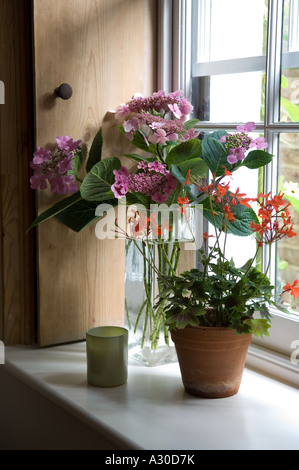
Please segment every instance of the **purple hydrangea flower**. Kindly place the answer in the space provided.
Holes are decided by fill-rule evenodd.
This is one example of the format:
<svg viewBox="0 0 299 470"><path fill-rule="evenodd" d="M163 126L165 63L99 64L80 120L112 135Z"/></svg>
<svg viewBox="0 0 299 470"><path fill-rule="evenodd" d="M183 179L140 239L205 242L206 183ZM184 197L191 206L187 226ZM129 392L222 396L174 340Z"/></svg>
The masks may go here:
<svg viewBox="0 0 299 470"><path fill-rule="evenodd" d="M224 143L225 148L229 151L229 156L228 154L227 160L230 164L234 164L241 160L245 159L245 153L249 148L263 149L267 148L268 144L263 137L259 137L255 139L251 138L247 133L253 131L256 127L254 122L248 122L243 125L236 126L239 132L232 134L227 134L223 136L222 135L218 142Z"/></svg>
<svg viewBox="0 0 299 470"><path fill-rule="evenodd" d="M77 192L79 188L76 183L73 174L68 174L73 168L73 159L77 152L77 149L82 140L74 141L70 136L66 135L67 136L60 136L56 138L56 147L53 151L39 147L36 150L33 155L33 159L29 166L35 171L30 179L31 188L45 190L50 183L51 191L60 194L64 194Z"/></svg>
<svg viewBox="0 0 299 470"><path fill-rule="evenodd" d="M117 110L115 116L118 119L134 114L132 118L124 121L123 127L129 140L133 140L135 132L142 130L142 134L147 144L152 143L164 146L170 141L186 141L199 135L193 129L188 131L184 128L183 124L187 117L192 111L193 107L186 98L183 97L181 91L177 91L167 94L161 90L148 97L135 96L126 104L122 104ZM165 117L171 112L174 119Z"/></svg>
<svg viewBox="0 0 299 470"><path fill-rule="evenodd" d="M138 164L138 172L134 174L130 175L126 167L122 166L120 170L114 170L115 182L111 187L112 190L116 198L124 197L128 191L137 192L141 193L149 197L154 201L159 202L166 202L167 199L171 191L175 189L177 185L177 180L169 172L166 165L157 161L148 163L143 161Z"/></svg>

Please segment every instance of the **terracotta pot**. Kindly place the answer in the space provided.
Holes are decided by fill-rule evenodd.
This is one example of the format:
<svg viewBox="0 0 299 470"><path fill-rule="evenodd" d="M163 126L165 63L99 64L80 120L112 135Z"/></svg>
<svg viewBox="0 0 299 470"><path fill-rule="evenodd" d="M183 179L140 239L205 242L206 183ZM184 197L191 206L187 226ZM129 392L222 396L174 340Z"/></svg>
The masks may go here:
<svg viewBox="0 0 299 470"><path fill-rule="evenodd" d="M193 395L206 398L222 398L231 396L237 393L240 386L248 348L252 338L252 334L243 334L239 335L233 330L227 328L187 326L184 330L171 330L171 336L175 345L181 372L183 384L186 391Z"/></svg>

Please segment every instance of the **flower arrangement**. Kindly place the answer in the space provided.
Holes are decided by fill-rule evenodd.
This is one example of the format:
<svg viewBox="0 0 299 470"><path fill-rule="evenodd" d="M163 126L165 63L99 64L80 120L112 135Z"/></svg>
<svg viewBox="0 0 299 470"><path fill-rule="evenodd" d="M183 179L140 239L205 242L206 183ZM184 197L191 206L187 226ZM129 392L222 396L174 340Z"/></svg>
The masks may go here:
<svg viewBox="0 0 299 470"><path fill-rule="evenodd" d="M152 204L178 204L183 215L192 204L202 205L203 216L215 227L215 245L210 248L207 242L213 235L203 234L203 248L198 249L203 269L193 269L178 276L176 272L180 250L179 243L173 243L174 252L170 253L164 243L160 245L160 261L165 256L163 264L167 266L167 272L154 264L161 288L158 304L153 313L153 318L158 328L181 328L189 324L222 324L234 328L239 332L252 332L256 334L267 334L272 288L266 274L259 271L254 265L257 255L263 244L272 244L284 237L291 237L295 235L288 211L288 205L282 195L260 194L253 200L242 193L230 190L230 179L235 171L242 167L257 169L270 163L273 156L265 150L268 144L263 137L252 138L248 134L254 131L255 124L251 122L238 127L236 133L230 134L223 130L199 137L196 119L187 119L193 108L180 91L167 94L161 90L148 97L135 96L116 110L114 118L123 120L118 130L129 139L133 146L143 152L123 154L136 164L133 170L121 165L119 157L101 158L103 138L102 129L96 135L85 162L85 177L81 180L77 177L82 161L82 150L79 142L67 136L57 138L57 147L53 152L39 147L35 153L32 165L34 172L31 183L33 189L45 189L48 180L52 191L71 194L37 217L32 227L54 216L73 230L78 231L97 220L96 209L99 204L107 203L113 208L122 202L128 206L141 205L145 208L145 215L138 209L130 219L136 233L150 229L161 235L161 226L148 214ZM256 233L257 251L256 256L239 269L225 257L226 238L229 233L243 237ZM298 280L291 286L285 285L284 290L299 296ZM260 310L263 319L253 319L254 310ZM167 220L167 233L172 233L172 220ZM258 214L251 206L253 202L259 204ZM220 248L220 238L224 235L224 247ZM146 281L147 287L153 281L148 277ZM144 253L147 263L153 261ZM158 336L156 327L154 337Z"/></svg>

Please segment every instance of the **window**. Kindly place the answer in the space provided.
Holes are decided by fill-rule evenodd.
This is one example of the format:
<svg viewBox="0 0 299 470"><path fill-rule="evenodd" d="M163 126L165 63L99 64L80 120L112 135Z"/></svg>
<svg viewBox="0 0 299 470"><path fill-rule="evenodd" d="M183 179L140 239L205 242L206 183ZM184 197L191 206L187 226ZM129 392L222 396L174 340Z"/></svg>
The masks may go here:
<svg viewBox="0 0 299 470"><path fill-rule="evenodd" d="M299 28L299 0L224 0L181 0L180 5L181 20L180 37L181 50L179 75L181 88L194 106L194 116L200 120L199 128L205 132L221 128L231 131L235 130L237 125L249 121L256 121L256 133L264 136L269 143L269 151L275 155L271 166L262 171L241 174L239 183L246 185L247 193L283 191L292 204L292 213L296 231L299 235ZM278 351L290 358L293 352L292 345L297 340L299 345L299 298L295 302L289 298L285 300L289 313L283 314L274 310L270 337L259 341L259 345ZM298 236L279 243L271 256L270 265L270 278L274 285L278 296L284 284L299 278L299 253ZM236 240L231 243L235 254L242 258L242 251L236 249ZM263 255L264 269L268 262L269 254L266 250Z"/></svg>

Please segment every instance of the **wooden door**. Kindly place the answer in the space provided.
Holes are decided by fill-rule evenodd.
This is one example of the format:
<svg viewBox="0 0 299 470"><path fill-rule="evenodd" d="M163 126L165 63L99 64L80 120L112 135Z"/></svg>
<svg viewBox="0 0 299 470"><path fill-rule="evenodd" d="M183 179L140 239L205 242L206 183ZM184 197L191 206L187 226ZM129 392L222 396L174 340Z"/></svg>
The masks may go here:
<svg viewBox="0 0 299 470"><path fill-rule="evenodd" d="M29 0L0 0L0 19L1 23L0 38L0 77L5 93L5 104L0 104L0 264L0 339L4 341L5 345L22 343L29 344L34 341L34 313L35 307L34 296L34 233L26 233L32 220L33 206L33 193L29 186L29 162L32 157L32 122L31 69L31 12Z"/></svg>
<svg viewBox="0 0 299 470"><path fill-rule="evenodd" d="M107 111L130 99L136 91L146 95L155 91L155 54L156 0L33 0L35 85L36 147L54 144L56 136L69 134L74 140L82 139L88 149L99 128L104 124L105 156L120 156L127 144L117 130ZM110 324L122 324L124 313L124 242L109 240L97 240L94 224L79 233L73 232L54 218L41 224L37 229L38 253L38 339L41 346L84 339L87 328L95 325ZM41 212L59 200L58 196L47 191L37 192L37 213ZM69 83L73 89L72 98L66 101L54 97L53 92L62 83Z"/></svg>

